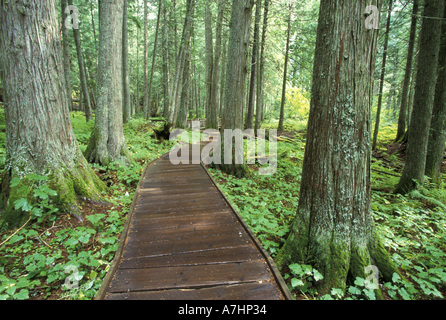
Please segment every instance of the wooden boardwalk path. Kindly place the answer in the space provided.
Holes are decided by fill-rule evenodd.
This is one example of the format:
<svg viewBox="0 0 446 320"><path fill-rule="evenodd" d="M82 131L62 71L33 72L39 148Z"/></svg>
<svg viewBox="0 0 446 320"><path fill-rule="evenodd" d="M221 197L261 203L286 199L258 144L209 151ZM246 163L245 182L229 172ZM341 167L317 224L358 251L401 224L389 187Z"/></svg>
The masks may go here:
<svg viewBox="0 0 446 320"><path fill-rule="evenodd" d="M95 299L118 300L126 299L171 300L179 299L190 300L219 299L240 300L264 300L291 299L291 295L272 260L265 251L202 165L172 165L167 154L147 166L138 187L115 259Z"/></svg>

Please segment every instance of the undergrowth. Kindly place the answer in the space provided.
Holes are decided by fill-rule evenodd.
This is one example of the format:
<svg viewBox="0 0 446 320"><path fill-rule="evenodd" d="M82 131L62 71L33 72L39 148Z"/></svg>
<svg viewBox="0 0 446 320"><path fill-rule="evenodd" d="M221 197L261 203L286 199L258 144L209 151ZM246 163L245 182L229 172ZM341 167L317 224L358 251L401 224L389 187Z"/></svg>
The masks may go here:
<svg viewBox="0 0 446 320"><path fill-rule="evenodd" d="M100 205L91 204L80 198L78 202L84 214L84 222L80 223L66 214L60 213L53 205L51 198L55 193L46 183L47 177L34 175L27 176L37 187L33 191L23 190L22 197L14 202L15 206L29 213L29 222L21 229L14 231L0 230L0 300L47 299L93 299L98 291L114 257L134 194L145 164L157 158L171 148L169 142L160 145L152 136L152 124L140 118L135 118L123 126L126 141L134 162L128 166L115 162L106 167L93 164L92 167L109 188L107 200L108 204ZM83 114L79 112L72 112L71 118L76 138L82 151L85 151L94 124L94 120L87 123ZM0 165L4 163L4 132L0 132ZM4 124L3 109L0 113L0 126ZM31 201L32 197L38 201Z"/></svg>
<svg viewBox="0 0 446 320"><path fill-rule="evenodd" d="M446 183L438 187L428 182L407 195L394 195L393 190L398 182L404 165L401 154L387 154L385 144L391 144L396 131L394 126L386 126L379 136L380 146L379 153L372 160L372 209L378 232L405 279L394 273L393 282L378 283L386 299L416 300L427 299L445 299L446 287ZM278 166L276 174L272 176L261 176L256 174L257 166L251 166L255 174L242 179L236 179L217 170L210 170L222 189L273 258L284 243L298 206L301 171L304 154L304 131L294 131L294 138L278 140ZM374 291L368 279L356 278L345 291L333 287L331 293L320 297L312 283L323 276L310 265L301 265L294 263L287 267L283 275L291 291L296 299L321 299L325 300L346 299L376 299Z"/></svg>

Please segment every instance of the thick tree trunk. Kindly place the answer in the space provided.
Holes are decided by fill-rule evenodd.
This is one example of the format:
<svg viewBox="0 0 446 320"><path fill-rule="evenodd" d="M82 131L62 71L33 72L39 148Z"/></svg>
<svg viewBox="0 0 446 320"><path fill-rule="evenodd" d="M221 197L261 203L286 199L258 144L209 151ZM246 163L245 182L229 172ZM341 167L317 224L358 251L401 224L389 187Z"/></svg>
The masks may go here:
<svg viewBox="0 0 446 320"><path fill-rule="evenodd" d="M389 0L389 6L387 14L387 19L385 37L384 44L382 61L382 65L380 79L379 95L378 100L377 112L376 116L374 134L373 132L372 150L376 149L378 133L379 133L380 119L382 104L383 93L384 85L384 81L386 69L387 51L388 47L389 35L391 19L392 8L393 4L393 0Z"/></svg>
<svg viewBox="0 0 446 320"><path fill-rule="evenodd" d="M278 127L278 131L281 132L285 129L283 128L284 120L284 109L286 97L286 90L287 74L287 70L289 55L289 50L291 26L291 21L292 5L289 6L288 25L287 29L286 48L285 53L284 70L283 74L282 93L280 110L280 114Z"/></svg>
<svg viewBox="0 0 446 320"><path fill-rule="evenodd" d="M225 91L225 102L221 129L238 129L243 130L243 105L245 98L245 92L247 68L247 58L249 38L249 32L251 21L252 9L254 4L254 0L233 0L230 26L230 32L228 48L227 65ZM245 171L245 166L241 164L236 164L236 157L235 144L232 144L232 163L225 163L223 159L222 164L218 166L225 172L239 176L243 175ZM224 147L224 135L222 135L222 144ZM222 158L225 152L222 152Z"/></svg>
<svg viewBox="0 0 446 320"><path fill-rule="evenodd" d="M445 7L443 21L441 47L440 51L438 68L439 70L435 93L434 104L429 137L425 172L427 176L431 177L433 181L439 185L441 182L441 166L444 158L446 138L446 4Z"/></svg>
<svg viewBox="0 0 446 320"><path fill-rule="evenodd" d="M425 18L423 20L420 38L420 50L419 57L413 109L408 134L408 143L406 153L406 161L402 176L395 191L397 193L405 193L410 191L416 187L416 180L419 184L424 182L427 148L435 93L435 89L438 72L438 65L440 46L442 22L441 17L443 16L444 0L426 0L424 14Z"/></svg>
<svg viewBox="0 0 446 320"><path fill-rule="evenodd" d="M380 8L380 1L351 1L321 0L314 65L312 96L298 210L291 232L284 246L277 257L277 264L281 268L290 263L302 263L311 264L325 277L316 283L319 294L329 293L332 288L346 289L346 279L353 279L357 276L366 278L365 268L374 264L386 279L390 279L397 270L393 265L374 228L373 216L370 205L371 121L370 117L373 91L373 79L378 31L366 29L364 19L366 5L375 5Z"/></svg>
<svg viewBox="0 0 446 320"><path fill-rule="evenodd" d="M410 32L410 37L408 47L408 52L406 64L405 74L401 97L400 109L399 113L397 135L395 141L398 142L403 138L406 131L406 120L408 115L409 103L409 93L411 85L411 78L412 72L414 51L417 25L417 17L419 5L419 0L414 0L412 14L412 18Z"/></svg>
<svg viewBox="0 0 446 320"><path fill-rule="evenodd" d="M114 161L129 161L129 155L123 132L122 101L122 36L123 0L102 0L100 3L101 14L100 19L100 34L98 63L98 104L96 110L96 115L95 124L85 155L88 161L95 163L99 163L105 166Z"/></svg>
<svg viewBox="0 0 446 320"><path fill-rule="evenodd" d="M14 201L20 198L20 187L27 183L27 175L34 173L49 177L50 187L58 192L54 200L62 212L67 212L82 218L76 202L76 196L81 195L96 201L101 200L101 194L106 188L89 166L78 147L71 124L68 105L66 86L62 65L61 46L59 39L59 25L54 1L44 0L35 0L24 5L23 1L0 3L0 60L3 84L8 94L5 106L6 132L6 172L2 185L2 195L6 209L5 218L14 226L26 217L14 208ZM10 187L10 181L15 178L22 179L18 187Z"/></svg>

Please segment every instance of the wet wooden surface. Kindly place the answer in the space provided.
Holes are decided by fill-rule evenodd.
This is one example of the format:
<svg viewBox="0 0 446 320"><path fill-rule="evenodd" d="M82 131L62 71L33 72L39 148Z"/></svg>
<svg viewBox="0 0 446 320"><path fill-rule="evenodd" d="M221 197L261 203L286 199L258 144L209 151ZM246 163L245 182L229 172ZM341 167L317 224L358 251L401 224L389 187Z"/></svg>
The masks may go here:
<svg viewBox="0 0 446 320"><path fill-rule="evenodd" d="M290 294L272 261L235 210L230 205L225 197L202 165L182 164L176 166L171 163L167 154L147 167L140 182L115 260L96 298L109 300L136 299L183 299L187 300L200 299L260 300L290 299Z"/></svg>

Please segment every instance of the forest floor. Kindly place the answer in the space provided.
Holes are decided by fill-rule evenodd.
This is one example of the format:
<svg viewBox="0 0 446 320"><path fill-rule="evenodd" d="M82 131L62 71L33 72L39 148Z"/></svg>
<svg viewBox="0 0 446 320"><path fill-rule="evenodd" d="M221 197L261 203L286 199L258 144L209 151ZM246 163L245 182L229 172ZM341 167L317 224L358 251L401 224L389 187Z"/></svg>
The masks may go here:
<svg viewBox="0 0 446 320"><path fill-rule="evenodd" d="M101 285L113 259L135 190L145 165L171 149L172 143L167 141L160 144L153 136L153 128L160 123L153 124L139 118L133 118L124 128L127 144L135 162L127 167L115 162L107 168L92 164L97 174L109 186L108 205L97 205L78 199L85 219L81 223L67 214L51 214L31 222L18 232L0 229L0 243L6 241L0 248L0 299L93 299ZM391 126L381 129L379 150L374 154L372 165L372 206L377 228L393 259L406 279L400 279L396 274L392 282L380 284L386 299L446 299L446 188L445 183L438 188L428 183L407 195L394 195L392 191L403 168L404 151L393 153L391 143L396 128ZM258 174L259 164L251 166L252 175L239 179L210 168L211 173L273 258L284 242L297 209L305 143L305 131L292 129L281 134L278 145L278 168L274 176L262 176ZM293 263L283 271L284 278L296 299L374 299L374 293L366 288L364 279L355 279L344 293L333 287L331 294L320 297L312 284L313 279L322 276L312 266ZM77 140L84 152L94 122L86 123L83 114L74 111L71 117ZM4 123L3 109L0 109L0 169L3 173L5 152Z"/></svg>

